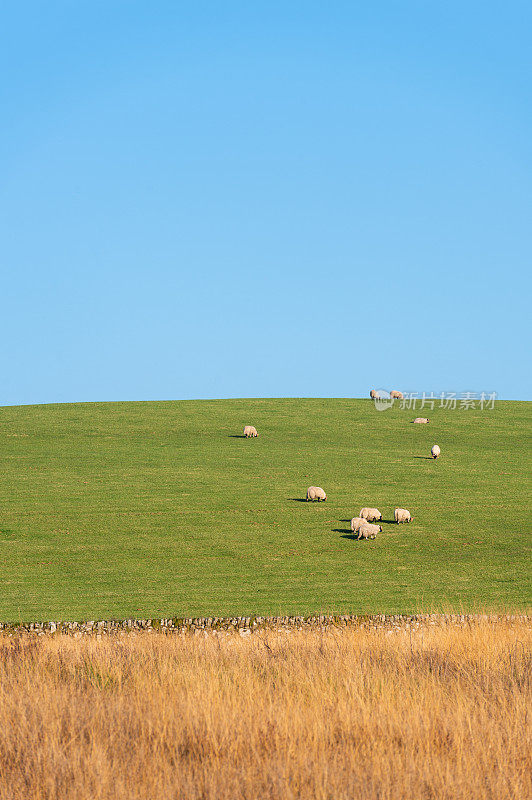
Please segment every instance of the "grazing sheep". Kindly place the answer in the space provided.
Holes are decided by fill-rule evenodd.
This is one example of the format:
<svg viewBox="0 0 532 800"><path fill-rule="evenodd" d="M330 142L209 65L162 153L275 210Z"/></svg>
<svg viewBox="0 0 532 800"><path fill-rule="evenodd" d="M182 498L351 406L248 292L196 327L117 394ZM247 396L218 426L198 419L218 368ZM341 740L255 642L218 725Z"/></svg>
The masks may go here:
<svg viewBox="0 0 532 800"><path fill-rule="evenodd" d="M429 419L427 418L421 418L419 417L413 420L414 425L415 424L425 424L429 423Z"/></svg>
<svg viewBox="0 0 532 800"><path fill-rule="evenodd" d="M358 532L361 526L365 524L367 524L367 520L361 517L354 517L351 521L351 530L354 532Z"/></svg>
<svg viewBox="0 0 532 800"><path fill-rule="evenodd" d="M361 526L358 532L358 539L369 539L376 539L377 533L382 532L382 526L366 523Z"/></svg>
<svg viewBox="0 0 532 800"><path fill-rule="evenodd" d="M244 428L244 436L248 438L251 437L257 437L258 433L255 427L250 425L246 425Z"/></svg>
<svg viewBox="0 0 532 800"><path fill-rule="evenodd" d="M396 508L394 512L394 516L396 523L407 523L411 522L413 518L410 513L407 509L400 508Z"/></svg>
<svg viewBox="0 0 532 800"><path fill-rule="evenodd" d="M438 458L440 454L440 448L438 445L434 445L431 450L431 454L434 459Z"/></svg>
<svg viewBox="0 0 532 800"><path fill-rule="evenodd" d="M306 501L312 500L311 501L317 500L318 502L327 500L326 492L320 487L314 486L310 486L307 490Z"/></svg>
<svg viewBox="0 0 532 800"><path fill-rule="evenodd" d="M401 391L397 390L392 390L390 393L390 398L395 399L403 399L403 394Z"/></svg>
<svg viewBox="0 0 532 800"><path fill-rule="evenodd" d="M382 520L382 514L378 509L374 508L362 508L358 516L370 522Z"/></svg>
<svg viewBox="0 0 532 800"><path fill-rule="evenodd" d="M370 398L373 399L379 399L380 397L380 396L379 392L373 389L370 392Z"/></svg>

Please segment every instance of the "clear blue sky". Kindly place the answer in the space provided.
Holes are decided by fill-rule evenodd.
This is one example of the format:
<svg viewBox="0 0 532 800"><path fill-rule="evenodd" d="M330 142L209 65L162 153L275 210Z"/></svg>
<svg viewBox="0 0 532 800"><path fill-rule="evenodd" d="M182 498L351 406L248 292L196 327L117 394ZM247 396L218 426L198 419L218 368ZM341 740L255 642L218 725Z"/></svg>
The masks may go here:
<svg viewBox="0 0 532 800"><path fill-rule="evenodd" d="M286 2L137 2L133 0L23 2L4 3L0 15L0 252L2 275L1 404L255 396L366 396L371 387L424 391L497 391L503 399L531 399L532 387L526 366L532 254L532 4L528 2Z"/></svg>

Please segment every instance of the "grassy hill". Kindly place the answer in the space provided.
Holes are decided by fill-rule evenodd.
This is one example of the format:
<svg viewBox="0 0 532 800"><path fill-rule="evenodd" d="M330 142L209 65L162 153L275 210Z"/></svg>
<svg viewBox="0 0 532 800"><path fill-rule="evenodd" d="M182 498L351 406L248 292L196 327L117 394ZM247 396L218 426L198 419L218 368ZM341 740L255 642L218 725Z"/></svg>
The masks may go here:
<svg viewBox="0 0 532 800"><path fill-rule="evenodd" d="M378 414L369 400L274 399L262 400L82 404L0 408L0 619L14 621L51 619L331 612L405 612L435 608L490 609L531 606L528 498L530 403L501 402L492 410L430 410L430 425L410 425L415 413L394 408ZM376 541L353 541L347 521L365 505L376 505L390 521L396 505L410 508L415 520L409 525L386 524ZM327 503L302 503L308 484L323 485L328 495ZM256 425L261 437L250 441L240 437L244 423ZM437 462L428 457L432 443L440 444L443 454Z"/></svg>

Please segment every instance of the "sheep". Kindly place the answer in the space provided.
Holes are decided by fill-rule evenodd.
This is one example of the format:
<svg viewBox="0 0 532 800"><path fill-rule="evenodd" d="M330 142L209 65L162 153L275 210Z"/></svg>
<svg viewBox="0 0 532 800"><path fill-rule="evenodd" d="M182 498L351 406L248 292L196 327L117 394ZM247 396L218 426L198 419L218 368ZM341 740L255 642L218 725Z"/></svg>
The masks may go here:
<svg viewBox="0 0 532 800"><path fill-rule="evenodd" d="M307 490L306 501L312 500L311 501L317 500L318 502L322 501L326 501L327 497L325 491L320 487L314 486L310 486Z"/></svg>
<svg viewBox="0 0 532 800"><path fill-rule="evenodd" d="M378 509L374 508L362 508L358 516L370 522L382 520L382 514Z"/></svg>
<svg viewBox="0 0 532 800"><path fill-rule="evenodd" d="M434 459L436 459L439 457L441 450L440 452L440 448L438 445L434 445L431 450L431 454Z"/></svg>
<svg viewBox="0 0 532 800"><path fill-rule="evenodd" d="M380 395L379 392L373 389L370 392L370 398L373 399L380 399Z"/></svg>
<svg viewBox="0 0 532 800"><path fill-rule="evenodd" d="M361 517L354 517L351 521L351 528L352 532L358 532L361 526L365 524L367 524L367 520Z"/></svg>
<svg viewBox="0 0 532 800"><path fill-rule="evenodd" d="M244 436L247 438L253 437L257 437L259 435L255 427L250 425L246 425L244 428Z"/></svg>
<svg viewBox="0 0 532 800"><path fill-rule="evenodd" d="M429 423L429 419L427 418L423 418L419 417L413 420L414 425L415 424L425 424Z"/></svg>
<svg viewBox="0 0 532 800"><path fill-rule="evenodd" d="M382 532L382 526L366 523L361 526L358 532L358 539L369 539L376 539L377 533Z"/></svg>
<svg viewBox="0 0 532 800"><path fill-rule="evenodd" d="M395 399L403 399L403 394L401 391L397 390L392 390L390 393L390 398Z"/></svg>
<svg viewBox="0 0 532 800"><path fill-rule="evenodd" d="M396 508L394 512L394 516L396 523L410 523L413 519L410 512L406 509L400 508Z"/></svg>

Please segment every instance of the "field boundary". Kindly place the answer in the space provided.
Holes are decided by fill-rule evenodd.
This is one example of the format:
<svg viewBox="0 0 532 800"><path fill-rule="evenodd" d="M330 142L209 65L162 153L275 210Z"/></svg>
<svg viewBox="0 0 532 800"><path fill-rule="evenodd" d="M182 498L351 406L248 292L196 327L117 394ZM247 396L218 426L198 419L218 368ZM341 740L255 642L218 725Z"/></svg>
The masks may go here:
<svg viewBox="0 0 532 800"><path fill-rule="evenodd" d="M513 622L529 624L532 620L530 613L502 614L467 614L432 613L405 615L333 615L291 616L202 617L196 618L158 618L111 620L76 622L57 621L30 623L0 623L0 635L64 635L77 637L84 636L107 636L151 632L170 634L211 634L234 633L246 635L265 630L297 630L354 627L370 629L395 628L407 628L436 625L441 626L450 624L460 626L487 623Z"/></svg>

